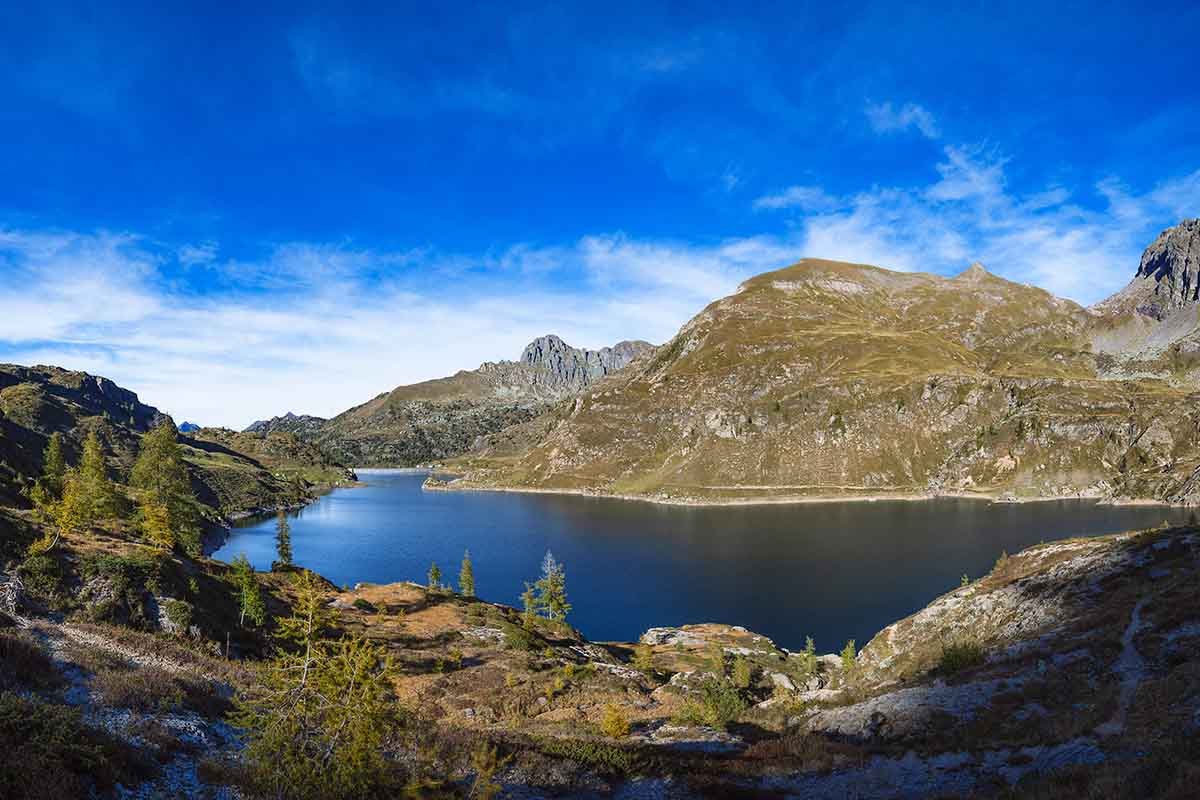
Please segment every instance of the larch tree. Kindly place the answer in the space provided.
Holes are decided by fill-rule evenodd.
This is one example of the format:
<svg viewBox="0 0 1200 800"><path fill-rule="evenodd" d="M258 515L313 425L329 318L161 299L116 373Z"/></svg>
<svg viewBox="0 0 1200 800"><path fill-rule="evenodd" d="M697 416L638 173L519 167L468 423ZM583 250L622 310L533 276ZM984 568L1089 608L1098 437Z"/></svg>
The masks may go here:
<svg viewBox="0 0 1200 800"><path fill-rule="evenodd" d="M278 656L259 670L259 679L237 698L233 722L246 732L245 756L256 793L273 798L329 798L393 796L403 788L396 766L383 755L400 730L400 719L391 684L395 671L383 648L356 636L330 641L325 632L334 623L318 580L306 570L296 576L297 599L291 616L280 621L280 638L285 643Z"/></svg>
<svg viewBox="0 0 1200 800"><path fill-rule="evenodd" d="M460 567L459 582L460 593L467 597L475 597L475 582L472 563L469 550L464 552L464 556Z"/></svg>
<svg viewBox="0 0 1200 800"><path fill-rule="evenodd" d="M655 673L655 669L653 657L654 653L651 645L643 643L636 646L633 662L633 668L648 676L653 676Z"/></svg>
<svg viewBox="0 0 1200 800"><path fill-rule="evenodd" d="M171 526L179 542L189 553L196 554L200 548L200 536L195 499L174 426L164 422L142 436L141 449L131 475L131 485L148 493L153 501L167 507Z"/></svg>
<svg viewBox="0 0 1200 800"><path fill-rule="evenodd" d="M290 535L290 527L285 510L281 509L277 513L276 530L276 537L277 565L286 568L292 566L293 560L293 553Z"/></svg>
<svg viewBox="0 0 1200 800"><path fill-rule="evenodd" d="M102 446L97 433L93 430L89 434L85 442L77 476L82 483L83 490L90 505L93 519L109 518L119 512L117 489L108 474Z"/></svg>
<svg viewBox="0 0 1200 800"><path fill-rule="evenodd" d="M95 511L85 483L77 469L70 469L64 478L62 499L55 505L53 516L54 522L63 534L81 533L91 528L95 521Z"/></svg>
<svg viewBox="0 0 1200 800"><path fill-rule="evenodd" d="M245 621L248 617L257 627L264 624L266 617L265 603L252 565L244 554L240 554L233 561L231 565L234 573L234 581L239 593L240 618L238 624L244 626Z"/></svg>
<svg viewBox="0 0 1200 800"><path fill-rule="evenodd" d="M55 501L61 498L63 483L68 468L63 447L63 438L60 432L55 432L50 435L48 443L43 454L43 466L42 481L45 489Z"/></svg>
<svg viewBox="0 0 1200 800"><path fill-rule="evenodd" d="M523 628L532 631L534 620L538 612L538 600L537 587L525 581L525 588L521 595L521 599L523 608L522 619Z"/></svg>
<svg viewBox="0 0 1200 800"><path fill-rule="evenodd" d="M538 598L540 606L544 609L548 618L554 621L564 621L573 606L567 601L565 569L554 557L552 553L548 550L542 562L542 575L535 585L538 591Z"/></svg>
<svg viewBox="0 0 1200 800"><path fill-rule="evenodd" d="M433 562L428 572L428 588L431 590L435 590L441 588L441 581L442 573L436 562Z"/></svg>
<svg viewBox="0 0 1200 800"><path fill-rule="evenodd" d="M68 468L64 454L62 435L58 432L53 432L49 438L48 443L43 453L43 473L28 490L28 496L34 507L35 513L39 520L45 523L53 523L57 512L57 506L61 501Z"/></svg>
<svg viewBox="0 0 1200 800"><path fill-rule="evenodd" d="M144 499L140 506L140 512L142 532L146 540L153 546L168 551L173 550L176 544L176 539L170 523L169 509L164 505L153 500Z"/></svg>

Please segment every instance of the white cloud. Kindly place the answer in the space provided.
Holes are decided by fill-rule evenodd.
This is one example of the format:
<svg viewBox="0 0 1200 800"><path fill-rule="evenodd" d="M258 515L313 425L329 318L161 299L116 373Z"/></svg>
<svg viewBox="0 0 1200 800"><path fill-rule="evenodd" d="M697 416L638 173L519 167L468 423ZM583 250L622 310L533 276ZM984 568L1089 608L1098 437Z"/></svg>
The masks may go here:
<svg viewBox="0 0 1200 800"><path fill-rule="evenodd" d="M837 199L827 193L821 187L796 185L787 188L777 193L759 197L754 203L754 208L758 209L775 210L789 208L794 208L804 211L822 211L827 210L837 204Z"/></svg>
<svg viewBox="0 0 1200 800"><path fill-rule="evenodd" d="M878 133L886 133L903 131L914 127L927 138L936 139L940 137L940 130L933 115L920 105L908 103L896 108L890 101L880 104L869 103L864 110L872 129Z"/></svg>
<svg viewBox="0 0 1200 800"><path fill-rule="evenodd" d="M208 264L216 260L219 250L218 245L214 242L206 242L196 245L185 245L179 248L176 254L177 261L186 266L190 266Z"/></svg>
<svg viewBox="0 0 1200 800"><path fill-rule="evenodd" d="M631 337L665 342L694 313L750 275L783 264L790 256L784 243L772 237L741 239L706 246L634 240L620 234L588 237L566 247L516 246L498 255L474 257L420 250L395 253L311 243L280 244L258 262L207 263L195 277L204 291L189 291L179 283L181 274L136 237L101 234L14 232L0 232L0 358L21 363L51 363L108 376L180 420L242 427L253 420L291 410L330 416L399 385L447 375L491 359L516 358L527 341L551 331L580 346L598 347ZM216 294L205 270L217 270L224 280Z"/></svg>
<svg viewBox="0 0 1200 800"><path fill-rule="evenodd" d="M1006 278L1037 285L1085 304L1097 302L1125 285L1135 272L1141 253L1158 231L1200 208L1200 171L1162 183L1141 194L1131 192L1114 180L1100 181L1093 189L1103 202L1098 209L1071 202L1071 193L1062 187L1050 187L1023 197L1009 188L1005 173L1006 158L985 149L949 146L936 167L937 179L925 186L871 189L839 200L835 210L803 216L796 224L803 254L874 264L887 268L953 274L976 260Z"/></svg>
<svg viewBox="0 0 1200 800"><path fill-rule="evenodd" d="M124 233L0 230L0 359L28 363L53 363L108 376L179 419L242 427L251 421L290 410L330 416L399 385L442 376L491 360L516 357L531 338L553 331L575 345L597 348L630 337L661 343L710 301L730 293L747 277L813 256L953 275L977 259L997 273L1089 304L1117 290L1133 275L1141 251L1162 228L1200 210L1200 170L1137 193L1112 177L1084 190L1096 194L1089 208L1061 185L1021 194L1011 187L1002 155L982 148L946 147L925 185L871 188L837 197L816 186L795 186L756 201L755 207L794 211L780 232L702 243L640 239L619 233L587 236L559 247L526 243L482 255L441 252L431 248L384 252L348 243L282 243L255 260L220 261L217 242L170 250L141 237Z"/></svg>

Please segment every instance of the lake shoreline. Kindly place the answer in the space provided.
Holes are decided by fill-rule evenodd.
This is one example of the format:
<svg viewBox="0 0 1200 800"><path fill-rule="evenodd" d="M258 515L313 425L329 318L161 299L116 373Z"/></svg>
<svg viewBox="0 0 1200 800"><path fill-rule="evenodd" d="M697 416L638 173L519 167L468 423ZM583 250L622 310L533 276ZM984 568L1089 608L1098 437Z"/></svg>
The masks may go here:
<svg viewBox="0 0 1200 800"><path fill-rule="evenodd" d="M584 489L489 486L476 484L460 485L458 480L444 481L433 479L432 472L421 488L428 491L467 492L484 492L573 496L623 500L678 507L723 507L844 503L869 503L893 501L906 502L922 502L943 499L975 500L997 505L1016 505L1062 501L1093 501L1100 505L1120 507L1143 507L1184 508L1195 507L1195 504L1175 503L1149 498L1107 498L1097 495L1078 494L1070 495L1050 495L1031 497L1012 497L1001 494L981 492L950 492L928 493L904 492L863 495L784 495L765 497L698 498L624 494Z"/></svg>
<svg viewBox="0 0 1200 800"><path fill-rule="evenodd" d="M569 568L575 626L597 641L631 641L650 627L706 620L741 624L791 648L811 636L826 650L851 638L864 641L884 626L959 582L962 574L982 575L1003 551L1012 553L1038 542L1157 527L1163 519L1181 522L1187 511L1098 505L1097 498L1002 505L979 493L961 494L962 502L909 492L904 503L887 503L897 496L879 495L878 501L804 498L799 502L698 504L619 503L586 500L600 495L585 492L443 491L423 489L429 470L363 471L364 489L330 494L290 518L295 561L340 585L420 580L435 562L448 574L469 549L483 597L514 603L523 584L535 575L547 549ZM270 518L236 526L215 559L228 560L243 552L257 569L269 569L275 558L275 520ZM652 596L615 590L625 580L658 587ZM761 584L779 587L768 595L746 589ZM435 469L433 484L455 476ZM804 608L799 617L784 608Z"/></svg>

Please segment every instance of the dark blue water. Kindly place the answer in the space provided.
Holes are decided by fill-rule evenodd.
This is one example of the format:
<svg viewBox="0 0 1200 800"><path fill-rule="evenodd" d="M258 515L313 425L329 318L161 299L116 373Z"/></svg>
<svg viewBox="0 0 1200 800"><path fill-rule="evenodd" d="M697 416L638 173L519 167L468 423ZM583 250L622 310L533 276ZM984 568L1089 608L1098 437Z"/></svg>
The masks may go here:
<svg viewBox="0 0 1200 800"><path fill-rule="evenodd" d="M782 646L799 649L810 634L822 651L834 651L852 637L861 645L882 627L918 609L957 584L964 573L976 577L989 570L1002 550L1011 553L1044 540L1097 534L1184 520L1191 512L1163 507L1111 507L1085 501L1003 504L966 500L902 501L692 508L577 496L422 491L423 474L395 471L362 471L366 487L337 490L291 517L295 561L341 584L424 580L431 561L437 560L445 580L456 579L464 548L471 550L480 597L516 605L525 580L534 581L547 548L566 566L572 623L592 640L633 640L649 627L697 622L735 623L773 638ZM274 556L274 518L238 527L215 557L228 560L243 551L258 569L268 569Z"/></svg>

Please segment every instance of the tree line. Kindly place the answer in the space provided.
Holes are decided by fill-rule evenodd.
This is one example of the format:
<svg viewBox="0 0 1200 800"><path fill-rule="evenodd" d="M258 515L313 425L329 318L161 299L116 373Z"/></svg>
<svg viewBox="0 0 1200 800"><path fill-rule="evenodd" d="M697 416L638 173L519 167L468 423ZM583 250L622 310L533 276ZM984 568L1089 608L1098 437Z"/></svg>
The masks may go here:
<svg viewBox="0 0 1200 800"><path fill-rule="evenodd" d="M78 465L68 465L62 434L53 432L43 454L43 472L27 493L36 514L49 530L31 547L30 556L50 551L62 537L85 533L102 521L117 519L133 524L147 543L166 551L179 548L192 555L199 555L201 541L200 514L174 426L165 422L143 435L138 455L129 476L126 494L110 476L101 442L95 430L87 435Z"/></svg>

